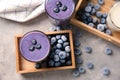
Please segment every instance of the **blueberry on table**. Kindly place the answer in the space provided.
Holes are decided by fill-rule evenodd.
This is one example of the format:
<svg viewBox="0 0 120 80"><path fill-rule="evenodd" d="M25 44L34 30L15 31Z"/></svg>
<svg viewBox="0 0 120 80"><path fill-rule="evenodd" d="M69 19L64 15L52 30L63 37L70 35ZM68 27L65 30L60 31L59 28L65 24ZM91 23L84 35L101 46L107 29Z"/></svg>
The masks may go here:
<svg viewBox="0 0 120 80"><path fill-rule="evenodd" d="M104 4L104 0L98 0L98 4L103 5Z"/></svg>
<svg viewBox="0 0 120 80"><path fill-rule="evenodd" d="M90 12L92 11L92 7L90 6L86 6L85 8L85 12L91 13Z"/></svg>
<svg viewBox="0 0 120 80"><path fill-rule="evenodd" d="M57 7L53 9L53 12L58 13L60 12L60 9Z"/></svg>
<svg viewBox="0 0 120 80"><path fill-rule="evenodd" d="M67 41L67 37L64 35L62 35L61 38L63 41Z"/></svg>
<svg viewBox="0 0 120 80"><path fill-rule="evenodd" d="M103 14L99 11L98 12L97 10L96 15L99 19L102 15Z"/></svg>
<svg viewBox="0 0 120 80"><path fill-rule="evenodd" d="M75 61L76 61L76 64L82 64L83 62L83 60L82 59L77 57Z"/></svg>
<svg viewBox="0 0 120 80"><path fill-rule="evenodd" d="M63 47L69 46L69 42L64 42L63 45Z"/></svg>
<svg viewBox="0 0 120 80"><path fill-rule="evenodd" d="M92 23L87 24L89 25L89 26L94 28L96 26Z"/></svg>
<svg viewBox="0 0 120 80"><path fill-rule="evenodd" d="M66 52L70 52L71 51L70 46L66 46L65 49Z"/></svg>
<svg viewBox="0 0 120 80"><path fill-rule="evenodd" d="M80 73L76 68L73 72L73 76L76 77L80 76Z"/></svg>
<svg viewBox="0 0 120 80"><path fill-rule="evenodd" d="M55 62L55 67L60 67L61 65L61 63L59 62Z"/></svg>
<svg viewBox="0 0 120 80"><path fill-rule="evenodd" d="M99 4L95 4L94 7L94 9L99 10L101 6Z"/></svg>
<svg viewBox="0 0 120 80"><path fill-rule="evenodd" d="M100 21L101 24L105 24L106 23L106 19L105 18L101 18Z"/></svg>
<svg viewBox="0 0 120 80"><path fill-rule="evenodd" d="M82 54L82 51L80 49L76 48L74 50L76 56L78 56Z"/></svg>
<svg viewBox="0 0 120 80"><path fill-rule="evenodd" d="M37 40L34 39L31 41L33 45L36 45L37 44Z"/></svg>
<svg viewBox="0 0 120 80"><path fill-rule="evenodd" d="M93 69L94 67L94 65L90 62L86 64L87 68L89 69Z"/></svg>
<svg viewBox="0 0 120 80"><path fill-rule="evenodd" d="M53 67L55 63L53 60L50 60L48 63L50 67Z"/></svg>
<svg viewBox="0 0 120 80"><path fill-rule="evenodd" d="M40 63L36 63L35 66L36 69L40 69L41 68L41 64Z"/></svg>
<svg viewBox="0 0 120 80"><path fill-rule="evenodd" d="M63 11L67 11L68 7L65 5L61 7L62 12Z"/></svg>
<svg viewBox="0 0 120 80"><path fill-rule="evenodd" d="M105 50L105 54L110 55L112 54L112 49L108 47L106 47Z"/></svg>
<svg viewBox="0 0 120 80"><path fill-rule="evenodd" d="M56 4L57 7L62 7L62 3L59 1L57 1Z"/></svg>
<svg viewBox="0 0 120 80"><path fill-rule="evenodd" d="M60 60L60 59L58 55L54 55L54 61L56 61L56 62Z"/></svg>
<svg viewBox="0 0 120 80"><path fill-rule="evenodd" d="M29 51L34 51L35 49L35 48L32 44L29 48Z"/></svg>
<svg viewBox="0 0 120 80"><path fill-rule="evenodd" d="M110 29L106 29L105 33L109 35L113 34L112 33Z"/></svg>
<svg viewBox="0 0 120 80"><path fill-rule="evenodd" d="M80 73L82 74L86 72L85 68L82 66L81 66L78 68Z"/></svg>
<svg viewBox="0 0 120 80"><path fill-rule="evenodd" d="M105 27L103 24L98 24L97 26L97 30L102 31L104 31Z"/></svg>
<svg viewBox="0 0 120 80"><path fill-rule="evenodd" d="M105 67L102 69L102 74L106 76L109 76L110 75L110 71L109 68Z"/></svg>
<svg viewBox="0 0 120 80"><path fill-rule="evenodd" d="M60 59L65 59L66 57L66 52L62 51L60 51L59 54L58 54Z"/></svg>
<svg viewBox="0 0 120 80"><path fill-rule="evenodd" d="M90 47L85 47L85 52L87 53L91 53L92 52L92 48Z"/></svg>
<svg viewBox="0 0 120 80"><path fill-rule="evenodd" d="M41 50L41 45L39 44L38 44L34 47L39 50L40 48Z"/></svg>
<svg viewBox="0 0 120 80"><path fill-rule="evenodd" d="M56 46L58 49L62 48L62 46L59 42Z"/></svg>
<svg viewBox="0 0 120 80"><path fill-rule="evenodd" d="M74 42L74 46L77 47L79 47L81 43L80 42L79 40L75 40Z"/></svg>

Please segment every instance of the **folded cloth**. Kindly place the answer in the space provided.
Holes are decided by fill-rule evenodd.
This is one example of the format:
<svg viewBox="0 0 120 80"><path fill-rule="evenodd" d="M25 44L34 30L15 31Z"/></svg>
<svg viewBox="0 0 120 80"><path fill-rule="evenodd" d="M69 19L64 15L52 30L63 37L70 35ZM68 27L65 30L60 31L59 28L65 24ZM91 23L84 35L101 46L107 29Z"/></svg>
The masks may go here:
<svg viewBox="0 0 120 80"><path fill-rule="evenodd" d="M46 0L0 0L0 17L15 21L20 22L25 22L30 20L38 16L44 12L45 12L45 7L44 9L45 1Z"/></svg>

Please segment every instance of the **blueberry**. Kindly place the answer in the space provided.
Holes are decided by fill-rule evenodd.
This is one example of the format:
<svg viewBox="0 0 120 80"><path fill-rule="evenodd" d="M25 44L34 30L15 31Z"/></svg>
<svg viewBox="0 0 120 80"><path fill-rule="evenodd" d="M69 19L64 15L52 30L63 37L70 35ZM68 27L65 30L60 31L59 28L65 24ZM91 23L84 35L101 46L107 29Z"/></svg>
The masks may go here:
<svg viewBox="0 0 120 80"><path fill-rule="evenodd" d="M102 15L103 16L101 17L106 19L108 15L107 13L103 13Z"/></svg>
<svg viewBox="0 0 120 80"><path fill-rule="evenodd" d="M73 72L73 76L77 77L80 76L80 73L76 68Z"/></svg>
<svg viewBox="0 0 120 80"><path fill-rule="evenodd" d="M41 68L41 64L40 63L36 63L35 66L36 69L40 69Z"/></svg>
<svg viewBox="0 0 120 80"><path fill-rule="evenodd" d="M67 41L67 37L64 35L62 35L61 38L63 41Z"/></svg>
<svg viewBox="0 0 120 80"><path fill-rule="evenodd" d="M59 54L58 54L60 59L65 59L66 57L66 52L62 51L60 51Z"/></svg>
<svg viewBox="0 0 120 80"><path fill-rule="evenodd" d="M48 36L49 39L51 39L51 36Z"/></svg>
<svg viewBox="0 0 120 80"><path fill-rule="evenodd" d="M94 17L92 22L95 24L99 23L98 22L98 20L95 16L95 19Z"/></svg>
<svg viewBox="0 0 120 80"><path fill-rule="evenodd" d="M51 39L51 43L55 43L57 41L56 38L57 37L52 37Z"/></svg>
<svg viewBox="0 0 120 80"><path fill-rule="evenodd" d="M62 29L58 26L56 26L56 31L60 31Z"/></svg>
<svg viewBox="0 0 120 80"><path fill-rule="evenodd" d="M74 43L74 44L75 47L79 47L80 45L80 41L79 40L75 40Z"/></svg>
<svg viewBox="0 0 120 80"><path fill-rule="evenodd" d="M32 42L33 45L36 45L37 44L37 40L33 39Z"/></svg>
<svg viewBox="0 0 120 80"><path fill-rule="evenodd" d="M106 19L102 18L101 18L100 22L101 24L105 24L106 23Z"/></svg>
<svg viewBox="0 0 120 80"><path fill-rule="evenodd" d="M94 28L96 26L92 23L87 24L89 25L89 26Z"/></svg>
<svg viewBox="0 0 120 80"><path fill-rule="evenodd" d="M90 6L86 6L85 8L85 12L91 13L90 12L92 11L92 7Z"/></svg>
<svg viewBox="0 0 120 80"><path fill-rule="evenodd" d="M71 60L68 60L66 63L66 65L71 65L72 64Z"/></svg>
<svg viewBox="0 0 120 80"><path fill-rule="evenodd" d="M56 46L58 49L62 48L62 46L59 42Z"/></svg>
<svg viewBox="0 0 120 80"><path fill-rule="evenodd" d="M60 12L60 9L56 7L56 8L53 9L53 12L58 13Z"/></svg>
<svg viewBox="0 0 120 80"><path fill-rule="evenodd" d="M34 51L35 49L35 48L32 44L29 48L29 51Z"/></svg>
<svg viewBox="0 0 120 80"><path fill-rule="evenodd" d="M91 14L95 14L96 13L96 9L94 8L92 8Z"/></svg>
<svg viewBox="0 0 120 80"><path fill-rule="evenodd" d="M96 15L99 19L102 15L103 14L99 11L98 12L97 10Z"/></svg>
<svg viewBox="0 0 120 80"><path fill-rule="evenodd" d="M98 2L101 6L102 5L104 4L104 0L98 0Z"/></svg>
<svg viewBox="0 0 120 80"><path fill-rule="evenodd" d="M65 59L61 59L60 61L61 63L65 63L67 61Z"/></svg>
<svg viewBox="0 0 120 80"><path fill-rule="evenodd" d="M76 37L82 37L82 33L79 31L78 31L75 33Z"/></svg>
<svg viewBox="0 0 120 80"><path fill-rule="evenodd" d="M88 23L92 22L93 21L92 17L88 17L87 19Z"/></svg>
<svg viewBox="0 0 120 80"><path fill-rule="evenodd" d="M100 5L99 4L95 4L94 7L97 11L98 10L100 9Z"/></svg>
<svg viewBox="0 0 120 80"><path fill-rule="evenodd" d="M93 64L89 62L89 63L86 64L88 69L93 69L94 67L94 65Z"/></svg>
<svg viewBox="0 0 120 80"><path fill-rule="evenodd" d="M59 54L61 50L60 49L56 49L55 52L57 54Z"/></svg>
<svg viewBox="0 0 120 80"><path fill-rule="evenodd" d="M79 49L77 48L76 47L74 51L76 56L78 56L82 54L82 51Z"/></svg>
<svg viewBox="0 0 120 80"><path fill-rule="evenodd" d="M102 31L104 31L105 27L103 24L98 24L97 26L97 30Z"/></svg>
<svg viewBox="0 0 120 80"><path fill-rule="evenodd" d="M59 38L58 43L62 44L64 42L62 41L64 40L60 39Z"/></svg>
<svg viewBox="0 0 120 80"><path fill-rule="evenodd" d="M59 62L55 62L55 67L60 67L61 65L61 63Z"/></svg>
<svg viewBox="0 0 120 80"><path fill-rule="evenodd" d="M105 33L109 35L113 34L112 33L110 29L106 29Z"/></svg>
<svg viewBox="0 0 120 80"><path fill-rule="evenodd" d="M50 31L56 31L56 27L54 26L50 28Z"/></svg>
<svg viewBox="0 0 120 80"><path fill-rule="evenodd" d="M50 67L53 67L55 63L53 60L50 60L48 63Z"/></svg>
<svg viewBox="0 0 120 80"><path fill-rule="evenodd" d="M86 72L85 68L81 66L78 68L80 73L82 74Z"/></svg>
<svg viewBox="0 0 120 80"><path fill-rule="evenodd" d="M63 47L69 46L69 42L64 42L63 45Z"/></svg>
<svg viewBox="0 0 120 80"><path fill-rule="evenodd" d="M85 13L86 16L89 17L91 16L90 13Z"/></svg>
<svg viewBox="0 0 120 80"><path fill-rule="evenodd" d="M85 47L85 48L86 53L91 53L92 52L92 48L90 47Z"/></svg>
<svg viewBox="0 0 120 80"><path fill-rule="evenodd" d="M83 62L84 61L80 58L76 58L76 64L82 64Z"/></svg>
<svg viewBox="0 0 120 80"><path fill-rule="evenodd" d="M40 48L41 50L41 45L39 44L38 44L34 47L39 50Z"/></svg>
<svg viewBox="0 0 120 80"><path fill-rule="evenodd" d="M90 2L86 5L89 6L93 7L94 6L93 3Z"/></svg>
<svg viewBox="0 0 120 80"><path fill-rule="evenodd" d="M109 68L105 67L102 69L102 74L106 76L109 76L110 75L110 71Z"/></svg>
<svg viewBox="0 0 120 80"><path fill-rule="evenodd" d="M54 52L50 52L50 53L49 57L52 58L54 58L55 53Z"/></svg>
<svg viewBox="0 0 120 80"><path fill-rule="evenodd" d="M56 35L56 39L60 39L61 37L61 35Z"/></svg>
<svg viewBox="0 0 120 80"><path fill-rule="evenodd" d="M56 61L56 62L60 60L60 59L58 55L54 55L54 61Z"/></svg>
<svg viewBox="0 0 120 80"><path fill-rule="evenodd" d="M70 53L66 53L66 57L70 57Z"/></svg>
<svg viewBox="0 0 120 80"><path fill-rule="evenodd" d="M112 54L112 49L108 47L106 47L105 50L105 54L110 55Z"/></svg>
<svg viewBox="0 0 120 80"><path fill-rule="evenodd" d="M81 20L86 20L87 18L87 16L85 14L81 16Z"/></svg>
<svg viewBox="0 0 120 80"><path fill-rule="evenodd" d="M66 52L70 52L71 51L70 46L66 46L65 49Z"/></svg>
<svg viewBox="0 0 120 80"><path fill-rule="evenodd" d="M65 11L69 8L65 5L61 7L62 12L63 11Z"/></svg>
<svg viewBox="0 0 120 80"><path fill-rule="evenodd" d="M57 7L62 7L62 3L59 1L57 1L56 4Z"/></svg>

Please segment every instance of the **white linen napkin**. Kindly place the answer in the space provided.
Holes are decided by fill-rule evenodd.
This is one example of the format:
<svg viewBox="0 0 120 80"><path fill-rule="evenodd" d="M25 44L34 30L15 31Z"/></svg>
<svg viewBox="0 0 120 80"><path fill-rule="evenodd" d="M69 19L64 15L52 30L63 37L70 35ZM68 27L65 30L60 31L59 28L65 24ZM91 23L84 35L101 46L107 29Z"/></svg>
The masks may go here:
<svg viewBox="0 0 120 80"><path fill-rule="evenodd" d="M30 20L38 16L44 12L45 12L45 7L44 9L45 4L45 0L0 0L0 17L15 21L20 22L25 22Z"/></svg>

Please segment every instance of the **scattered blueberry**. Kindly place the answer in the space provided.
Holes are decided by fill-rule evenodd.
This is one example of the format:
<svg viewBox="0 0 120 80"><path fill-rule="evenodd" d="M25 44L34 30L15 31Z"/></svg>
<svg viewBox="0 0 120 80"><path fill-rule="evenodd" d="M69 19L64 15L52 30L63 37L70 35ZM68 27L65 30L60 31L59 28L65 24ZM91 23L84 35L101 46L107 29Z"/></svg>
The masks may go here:
<svg viewBox="0 0 120 80"><path fill-rule="evenodd" d="M67 41L67 37L64 35L62 35L61 38L63 41Z"/></svg>
<svg viewBox="0 0 120 80"><path fill-rule="evenodd" d="M65 59L66 57L66 52L62 51L60 51L59 54L58 54L60 59Z"/></svg>
<svg viewBox="0 0 120 80"><path fill-rule="evenodd" d="M109 76L110 74L110 70L106 67L105 66L102 70L102 74L106 76Z"/></svg>
<svg viewBox="0 0 120 80"><path fill-rule="evenodd" d="M38 44L37 43L37 42L34 38L32 41L33 46L34 45Z"/></svg>
<svg viewBox="0 0 120 80"><path fill-rule="evenodd" d="M55 63L53 60L50 60L48 64L49 64L50 67L53 67Z"/></svg>
<svg viewBox="0 0 120 80"><path fill-rule="evenodd" d="M57 8L58 7L62 7L62 3L59 1L57 2L56 3Z"/></svg>
<svg viewBox="0 0 120 80"><path fill-rule="evenodd" d="M85 68L81 66L78 68L80 73L82 74L86 72Z"/></svg>
<svg viewBox="0 0 120 80"><path fill-rule="evenodd" d="M76 64L82 64L83 62L84 61L80 58L76 58Z"/></svg>
<svg viewBox="0 0 120 80"><path fill-rule="evenodd" d="M105 24L106 23L106 19L102 18L101 17L100 22L101 24Z"/></svg>
<svg viewBox="0 0 120 80"><path fill-rule="evenodd" d="M41 64L40 63L36 63L35 66L36 69L40 69L41 68Z"/></svg>
<svg viewBox="0 0 120 80"><path fill-rule="evenodd" d="M89 63L86 64L88 69L93 69L94 67L94 65L93 64L89 62Z"/></svg>
<svg viewBox="0 0 120 80"><path fill-rule="evenodd" d="M79 47L80 45L80 41L79 40L75 40L74 43L74 44L75 47Z"/></svg>
<svg viewBox="0 0 120 80"><path fill-rule="evenodd" d="M62 48L62 46L59 42L56 46L58 49Z"/></svg>
<svg viewBox="0 0 120 80"><path fill-rule="evenodd" d="M69 46L69 42L64 42L63 45L63 47Z"/></svg>
<svg viewBox="0 0 120 80"><path fill-rule="evenodd" d="M108 47L106 47L105 50L105 54L110 55L112 54L112 49Z"/></svg>
<svg viewBox="0 0 120 80"><path fill-rule="evenodd" d="M98 0L98 2L101 6L102 5L104 4L104 0Z"/></svg>
<svg viewBox="0 0 120 80"><path fill-rule="evenodd" d="M64 42L62 41L64 40L60 39L59 38L58 43L62 44Z"/></svg>
<svg viewBox="0 0 120 80"><path fill-rule="evenodd" d="M82 54L82 51L79 49L77 48L76 47L74 51L76 56L78 56Z"/></svg>
<svg viewBox="0 0 120 80"><path fill-rule="evenodd" d="M101 6L99 4L95 4L94 7L96 10L99 10Z"/></svg>
<svg viewBox="0 0 120 80"><path fill-rule="evenodd" d="M87 24L89 25L89 26L94 28L96 26L92 23Z"/></svg>
<svg viewBox="0 0 120 80"><path fill-rule="evenodd" d="M104 31L105 27L103 24L98 24L97 26L97 30L102 31Z"/></svg>
<svg viewBox="0 0 120 80"><path fill-rule="evenodd" d="M105 33L109 35L113 34L112 33L110 29L106 29Z"/></svg>
<svg viewBox="0 0 120 80"><path fill-rule="evenodd" d="M92 52L92 48L90 47L85 47L85 48L86 53L91 53Z"/></svg>
<svg viewBox="0 0 120 80"><path fill-rule="evenodd" d="M80 76L80 73L76 68L73 72L73 76L77 77Z"/></svg>
<svg viewBox="0 0 120 80"><path fill-rule="evenodd" d="M76 37L80 38L78 37L82 37L82 33L79 31L78 31L75 33Z"/></svg>
<svg viewBox="0 0 120 80"><path fill-rule="evenodd" d="M56 61L56 62L60 60L58 55L54 55L54 61Z"/></svg>
<svg viewBox="0 0 120 80"><path fill-rule="evenodd" d="M34 51L35 49L35 48L32 44L29 48L29 51Z"/></svg>
<svg viewBox="0 0 120 80"><path fill-rule="evenodd" d="M65 5L61 7L62 12L63 11L65 11L69 8Z"/></svg>
<svg viewBox="0 0 120 80"><path fill-rule="evenodd" d="M53 9L53 10L55 13L59 13L60 11L60 9L56 7L56 8Z"/></svg>
<svg viewBox="0 0 120 80"><path fill-rule="evenodd" d="M38 44L34 47L39 50L40 48L41 50L41 45L39 44Z"/></svg>
<svg viewBox="0 0 120 80"><path fill-rule="evenodd" d="M99 19L102 15L103 14L99 11L98 12L97 10L96 15Z"/></svg>
<svg viewBox="0 0 120 80"><path fill-rule="evenodd" d="M92 7L90 6L86 6L85 8L85 12L91 13L90 12L92 11Z"/></svg>
<svg viewBox="0 0 120 80"><path fill-rule="evenodd" d="M66 52L70 52L71 51L70 46L66 46L65 49Z"/></svg>

